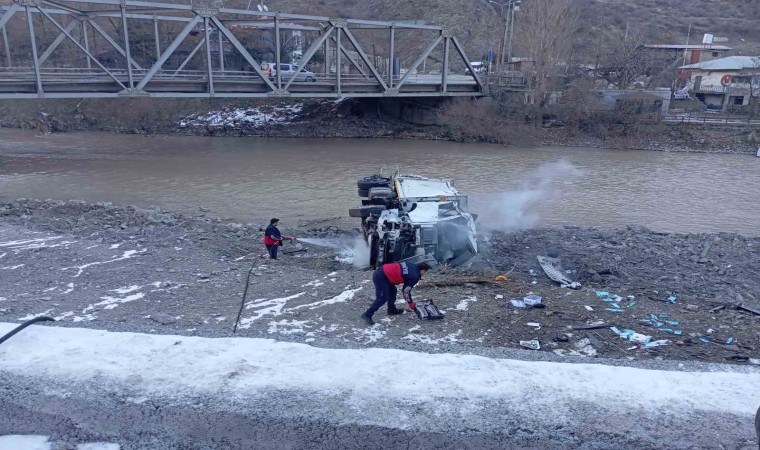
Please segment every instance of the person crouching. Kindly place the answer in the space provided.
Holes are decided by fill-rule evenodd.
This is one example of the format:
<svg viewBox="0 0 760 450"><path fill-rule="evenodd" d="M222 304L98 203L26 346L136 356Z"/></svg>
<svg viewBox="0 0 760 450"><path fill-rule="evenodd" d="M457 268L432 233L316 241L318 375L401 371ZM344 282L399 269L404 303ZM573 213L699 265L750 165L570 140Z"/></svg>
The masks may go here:
<svg viewBox="0 0 760 450"><path fill-rule="evenodd" d="M404 298L413 310L415 306L411 292L413 288L421 279L424 274L431 269L430 264L423 262L418 264L402 262L400 263L392 263L386 264L376 270L373 274L373 281L376 291L376 298L368 310L361 316L367 325L374 325L373 316L375 312L381 308L383 304L387 304L387 309L388 315L397 315L401 314L405 311L395 306L397 291L396 285L403 284L402 294Z"/></svg>

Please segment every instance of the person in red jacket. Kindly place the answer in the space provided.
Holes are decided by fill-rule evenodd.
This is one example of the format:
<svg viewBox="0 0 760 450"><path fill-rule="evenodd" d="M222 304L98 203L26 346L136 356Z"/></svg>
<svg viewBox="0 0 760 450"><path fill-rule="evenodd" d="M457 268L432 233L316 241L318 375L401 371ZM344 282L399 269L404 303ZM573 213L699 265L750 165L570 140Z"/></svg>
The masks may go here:
<svg viewBox="0 0 760 450"><path fill-rule="evenodd" d="M402 291L404 298L413 310L415 306L411 293L412 289L421 279L424 274L431 269L430 264L423 262L418 264L402 262L400 263L392 263L386 264L376 270L373 274L373 281L376 291L376 299L367 311L361 316L367 325L375 325L372 317L377 310L381 308L383 304L387 304L388 315L395 315L402 314L405 310L396 308L395 304L397 295L397 290L396 285L403 284L403 289Z"/></svg>
<svg viewBox="0 0 760 450"><path fill-rule="evenodd" d="M282 246L282 242L285 240L292 240L291 236L283 238L278 228L279 220L280 219L274 218L270 220L270 225L266 228L264 238L264 243L270 258L276 260L279 246Z"/></svg>

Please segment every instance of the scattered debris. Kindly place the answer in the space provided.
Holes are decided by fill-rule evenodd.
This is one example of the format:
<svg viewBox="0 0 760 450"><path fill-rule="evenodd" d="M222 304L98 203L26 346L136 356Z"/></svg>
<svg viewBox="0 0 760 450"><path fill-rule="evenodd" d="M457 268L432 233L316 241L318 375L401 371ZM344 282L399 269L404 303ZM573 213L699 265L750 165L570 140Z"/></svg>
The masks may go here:
<svg viewBox="0 0 760 450"><path fill-rule="evenodd" d="M519 342L522 347L533 350L540 350L541 347L539 341L534 339L534 340L525 341L521 341Z"/></svg>
<svg viewBox="0 0 760 450"><path fill-rule="evenodd" d="M594 310L591 306L585 305L584 304L584 308L588 311L594 311Z"/></svg>
<svg viewBox="0 0 760 450"><path fill-rule="evenodd" d="M528 295L523 298L523 300L524 304L529 307L539 307L539 305L542 305L542 297L537 295Z"/></svg>
<svg viewBox="0 0 760 450"><path fill-rule="evenodd" d="M586 325L576 325L571 327L571 329L576 330L589 330L607 328L609 327L609 324L603 322L599 322L599 323L590 324Z"/></svg>
<svg viewBox="0 0 760 450"><path fill-rule="evenodd" d="M582 287L580 283L572 280L565 275L566 272L561 268L561 260L558 258L552 258L545 256L537 256L538 261L544 271L549 278L558 283L563 287L574 289L578 289ZM532 268L530 273L533 274Z"/></svg>

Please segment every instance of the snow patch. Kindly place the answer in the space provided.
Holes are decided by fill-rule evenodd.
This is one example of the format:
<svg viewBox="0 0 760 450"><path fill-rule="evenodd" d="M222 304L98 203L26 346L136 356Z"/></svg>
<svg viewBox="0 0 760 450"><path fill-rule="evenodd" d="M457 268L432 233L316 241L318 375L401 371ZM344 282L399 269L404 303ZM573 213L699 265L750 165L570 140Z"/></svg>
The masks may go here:
<svg viewBox="0 0 760 450"><path fill-rule="evenodd" d="M116 308L120 304L126 303L138 300L144 298L145 294L143 293L136 293L122 298L107 296L100 297L103 301L94 304L88 305L84 310L83 308L82 313L86 314L94 310L98 307L103 307L102 309L108 310Z"/></svg>
<svg viewBox="0 0 760 450"><path fill-rule="evenodd" d="M97 265L100 265L114 262L129 259L133 257L138 254L145 253L148 249L144 249L140 250L133 250L125 251L120 257L116 257L110 260L98 262L94 262L86 264L79 266L73 266L60 269L64 271L72 269L78 269L77 274L73 277L77 278L83 273L84 269Z"/></svg>
<svg viewBox="0 0 760 450"><path fill-rule="evenodd" d="M269 300L263 299L254 301L247 305L246 304L246 309L257 309L251 317L241 319L240 322L239 328L249 328L253 322L267 315L278 316L283 313L283 309L288 301L303 296L306 292L302 292L294 295L282 298L278 298Z"/></svg>
<svg viewBox="0 0 760 450"><path fill-rule="evenodd" d="M111 443L87 443L85 444L78 444L75 450L120 450L121 448L119 444Z"/></svg>
<svg viewBox="0 0 760 450"><path fill-rule="evenodd" d="M303 103L299 103L291 105L286 105L268 106L244 108L228 108L218 111L210 111L204 115L202 114L186 117L178 122L178 126L182 128L191 127L236 128L244 126L255 128L275 123L280 124L289 124L296 123L296 119L303 109Z"/></svg>
<svg viewBox="0 0 760 450"><path fill-rule="evenodd" d="M470 302L471 303L478 301L476 296L472 296L462 300L456 305L455 310L460 311L464 311L468 310L468 306Z"/></svg>
<svg viewBox="0 0 760 450"><path fill-rule="evenodd" d="M26 316L17 319L17 320L22 321L27 321L38 317L45 316L49 314L53 311L53 309L49 309L41 313L34 314L30 314Z"/></svg>
<svg viewBox="0 0 760 450"><path fill-rule="evenodd" d="M408 334L407 336L402 337L402 339L410 341L415 342L432 345L437 345L443 343L452 343L459 342L458 337L462 334L462 330L458 330L456 333L452 333L440 338L435 339L427 335Z"/></svg>
<svg viewBox="0 0 760 450"><path fill-rule="evenodd" d="M0 450L51 450L52 444L49 440L48 436L34 435L7 435L3 436L0 436Z"/></svg>
<svg viewBox="0 0 760 450"><path fill-rule="evenodd" d="M19 264L21 265L10 266L0 267L0 270L14 270L22 267L26 264Z"/></svg>
<svg viewBox="0 0 760 450"><path fill-rule="evenodd" d="M306 325L311 321L295 321L282 320L275 322L269 322L268 334L273 334L275 333L288 335L289 334L305 334L306 332L304 328L310 328Z"/></svg>
<svg viewBox="0 0 760 450"><path fill-rule="evenodd" d="M437 410L455 405L476 414L491 399L516 416L551 412L548 422L572 411L569 406L582 402L616 414L627 415L633 410L647 411L648 415L664 421L673 417L689 418L717 413L735 414L750 422L757 408L756 398L760 398L760 374L745 368L713 367L704 372L652 370L620 366L497 359L480 356L440 353L431 354L393 349L328 349L299 344L252 338L212 338L116 332L64 327L31 327L14 337L13 344L0 350L0 373L10 378L33 375L76 386L93 384L117 389L122 385L137 397L194 399L201 395L224 393L233 401L244 401L274 391L283 391L345 398L345 408L383 403L398 413L412 415L419 410ZM241 361L255 362L256 370L239 372ZM0 323L0 335L12 330L16 324ZM239 371L234 380L230 380L229 373ZM142 381L136 386L133 380L139 376ZM626 380L622 383L612 383L608 380Z"/></svg>

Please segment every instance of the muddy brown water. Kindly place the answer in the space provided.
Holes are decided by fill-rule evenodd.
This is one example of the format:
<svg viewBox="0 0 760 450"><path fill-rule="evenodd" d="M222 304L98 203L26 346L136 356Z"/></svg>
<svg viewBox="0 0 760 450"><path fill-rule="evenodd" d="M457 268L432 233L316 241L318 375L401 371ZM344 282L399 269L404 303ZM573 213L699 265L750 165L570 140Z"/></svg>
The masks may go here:
<svg viewBox="0 0 760 450"><path fill-rule="evenodd" d="M220 138L184 137L149 137L100 133L80 133L37 136L29 131L2 129L0 133L0 199L29 198L115 202L121 205L158 206L172 210L197 213L199 208L208 208L210 215L245 221L280 217L287 223L347 215L347 209L357 204L356 179L384 168L401 167L404 171L454 179L458 188L472 196L473 208L487 214L498 208L518 209L518 223L531 214L537 217L530 224L620 227L631 224L669 232L733 232L760 236L760 158L743 155L606 150L581 148L507 148L495 145L403 140ZM544 165L562 160L580 170L572 176ZM506 201L494 202L494 193L521 191Z"/></svg>

